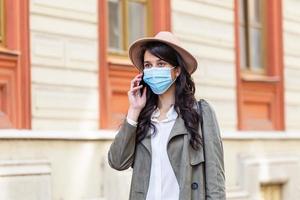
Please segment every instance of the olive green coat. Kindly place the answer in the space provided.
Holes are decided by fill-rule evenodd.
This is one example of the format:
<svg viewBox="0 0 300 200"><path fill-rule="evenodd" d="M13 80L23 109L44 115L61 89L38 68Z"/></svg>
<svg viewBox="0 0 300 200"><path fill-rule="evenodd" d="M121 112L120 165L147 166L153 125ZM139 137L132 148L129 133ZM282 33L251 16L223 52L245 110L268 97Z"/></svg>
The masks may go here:
<svg viewBox="0 0 300 200"><path fill-rule="evenodd" d="M178 115L169 137L167 147L167 152L176 177L179 184L180 194L179 200L225 200L225 180L223 154L223 147L219 129L215 114L212 108L207 102L203 100L202 105L203 127L199 129L199 134L204 134L204 145L197 151L193 149L189 143L190 135L185 127L183 119ZM129 200L145 200L147 193L150 179L151 161L151 142L150 137L146 137L137 146L135 141L136 131L136 127L132 126L125 120L124 124L122 125L109 149L108 156L109 165L116 170L125 170L132 166L133 170Z"/></svg>

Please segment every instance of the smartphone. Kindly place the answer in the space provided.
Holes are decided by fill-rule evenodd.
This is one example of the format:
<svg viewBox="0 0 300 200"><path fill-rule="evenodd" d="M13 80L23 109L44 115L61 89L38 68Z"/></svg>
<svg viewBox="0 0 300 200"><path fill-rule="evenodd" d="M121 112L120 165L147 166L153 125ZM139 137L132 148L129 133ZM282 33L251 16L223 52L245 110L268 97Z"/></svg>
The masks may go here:
<svg viewBox="0 0 300 200"><path fill-rule="evenodd" d="M140 95L142 95L144 87L146 87L146 85L144 81L143 80L143 76L145 75L142 75L142 79L139 84L139 85L143 85L143 86L140 90Z"/></svg>

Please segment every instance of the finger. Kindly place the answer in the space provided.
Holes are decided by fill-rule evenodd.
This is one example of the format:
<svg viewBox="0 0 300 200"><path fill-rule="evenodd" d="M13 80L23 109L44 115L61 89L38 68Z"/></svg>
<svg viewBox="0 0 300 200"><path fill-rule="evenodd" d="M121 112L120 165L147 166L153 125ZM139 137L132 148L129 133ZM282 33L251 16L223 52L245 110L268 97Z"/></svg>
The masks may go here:
<svg viewBox="0 0 300 200"><path fill-rule="evenodd" d="M140 76L136 77L132 80L134 81L137 80L141 80L143 78Z"/></svg>
<svg viewBox="0 0 300 200"><path fill-rule="evenodd" d="M142 88L143 86L144 85L140 85L135 87L134 87L130 90L133 92L137 91L137 90Z"/></svg>
<svg viewBox="0 0 300 200"><path fill-rule="evenodd" d="M142 73L141 73L137 75L132 79L134 80L142 77Z"/></svg>
<svg viewBox="0 0 300 200"><path fill-rule="evenodd" d="M139 85L139 84L142 79L141 77L135 77L135 78L131 80L131 86L130 84L131 88L132 88L137 85Z"/></svg>
<svg viewBox="0 0 300 200"><path fill-rule="evenodd" d="M137 78L134 82L134 85L132 86L138 86L140 84L141 80L139 77L138 80Z"/></svg>
<svg viewBox="0 0 300 200"><path fill-rule="evenodd" d="M141 85L139 86L134 87L128 91L128 94L134 95L139 94L136 92L144 86Z"/></svg>

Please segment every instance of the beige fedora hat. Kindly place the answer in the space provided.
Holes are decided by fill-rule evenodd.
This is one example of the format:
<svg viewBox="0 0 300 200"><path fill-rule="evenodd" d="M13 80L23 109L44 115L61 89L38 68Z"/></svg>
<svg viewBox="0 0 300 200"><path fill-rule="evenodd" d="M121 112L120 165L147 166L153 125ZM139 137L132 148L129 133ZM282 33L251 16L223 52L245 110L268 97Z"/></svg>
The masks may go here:
<svg viewBox="0 0 300 200"><path fill-rule="evenodd" d="M131 60L133 64L139 71L143 71L143 64L141 59L141 49L144 44L151 42L161 42L166 44L173 48L181 57L185 63L187 69L186 69L191 75L197 68L197 61L193 55L186 50L181 46L179 41L175 36L175 35L170 32L164 31L162 31L158 33L153 37L147 37L139 39L132 43L129 48L129 57Z"/></svg>

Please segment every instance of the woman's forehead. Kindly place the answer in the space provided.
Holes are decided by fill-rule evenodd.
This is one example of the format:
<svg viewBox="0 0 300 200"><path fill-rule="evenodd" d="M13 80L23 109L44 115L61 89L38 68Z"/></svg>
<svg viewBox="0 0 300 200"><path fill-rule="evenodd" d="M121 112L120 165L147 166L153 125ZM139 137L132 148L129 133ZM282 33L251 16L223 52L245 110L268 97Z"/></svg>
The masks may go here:
<svg viewBox="0 0 300 200"><path fill-rule="evenodd" d="M158 57L152 54L147 50L144 55L144 62L155 62L160 61L163 60Z"/></svg>

